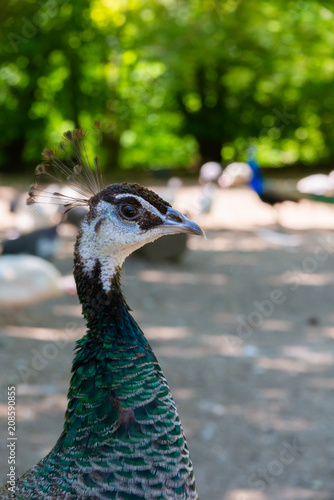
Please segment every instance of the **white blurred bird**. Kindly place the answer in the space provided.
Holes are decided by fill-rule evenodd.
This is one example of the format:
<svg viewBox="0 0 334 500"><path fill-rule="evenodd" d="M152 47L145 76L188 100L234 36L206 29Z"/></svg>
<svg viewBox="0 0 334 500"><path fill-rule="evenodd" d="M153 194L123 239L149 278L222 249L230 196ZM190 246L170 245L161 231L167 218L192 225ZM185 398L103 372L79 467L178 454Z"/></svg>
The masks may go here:
<svg viewBox="0 0 334 500"><path fill-rule="evenodd" d="M334 196L334 171L330 171L329 175L321 174L316 174L305 177L298 181L297 186L297 190L302 193L326 196Z"/></svg>
<svg viewBox="0 0 334 500"><path fill-rule="evenodd" d="M247 185L252 178L253 174L252 170L248 163L239 162L235 162L230 164L226 167L221 175L218 180L218 184L221 188L225 188L241 186Z"/></svg>
<svg viewBox="0 0 334 500"><path fill-rule="evenodd" d="M28 255L5 255L0 257L0 309L17 308L21 308L53 298L60 296L65 293L72 294L75 285L72 279L72 283L67 276L63 277L54 265L39 257Z"/></svg>
<svg viewBox="0 0 334 500"><path fill-rule="evenodd" d="M220 163L216 162L207 162L202 165L199 172L199 184L202 185L208 184L212 182L217 182L219 177L221 176L223 169L222 165Z"/></svg>

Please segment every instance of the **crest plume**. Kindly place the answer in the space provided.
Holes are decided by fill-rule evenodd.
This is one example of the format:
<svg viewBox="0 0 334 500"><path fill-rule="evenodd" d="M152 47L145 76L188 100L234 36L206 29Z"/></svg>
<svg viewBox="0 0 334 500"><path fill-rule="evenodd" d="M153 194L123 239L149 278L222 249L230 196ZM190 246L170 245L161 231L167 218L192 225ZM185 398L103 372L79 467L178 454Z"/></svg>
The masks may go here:
<svg viewBox="0 0 334 500"><path fill-rule="evenodd" d="M63 134L63 139L55 149L44 149L42 153L42 163L36 167L35 173L41 181L50 181L66 186L66 192L58 191L50 192L41 188L38 181L30 186L27 204L30 205L37 203L51 203L64 205L67 211L77 206L84 206L89 204L90 198L100 192L103 186L102 181L102 175L98 160L95 156L92 166L89 160L85 143L87 132L81 129L77 129L72 131L68 131ZM101 125L99 121L94 121L94 128L98 131L100 143L100 133Z"/></svg>

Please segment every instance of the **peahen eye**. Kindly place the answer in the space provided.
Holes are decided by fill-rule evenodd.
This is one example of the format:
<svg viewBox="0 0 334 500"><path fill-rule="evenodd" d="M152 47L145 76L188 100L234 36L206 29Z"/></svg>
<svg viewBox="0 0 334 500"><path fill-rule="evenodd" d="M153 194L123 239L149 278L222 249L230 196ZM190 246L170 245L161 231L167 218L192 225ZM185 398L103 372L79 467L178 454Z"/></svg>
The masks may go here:
<svg viewBox="0 0 334 500"><path fill-rule="evenodd" d="M125 205L121 205L120 210L121 215L123 218L131 220L131 219L135 219L138 215L139 212L137 208L133 206L128 204L123 204Z"/></svg>

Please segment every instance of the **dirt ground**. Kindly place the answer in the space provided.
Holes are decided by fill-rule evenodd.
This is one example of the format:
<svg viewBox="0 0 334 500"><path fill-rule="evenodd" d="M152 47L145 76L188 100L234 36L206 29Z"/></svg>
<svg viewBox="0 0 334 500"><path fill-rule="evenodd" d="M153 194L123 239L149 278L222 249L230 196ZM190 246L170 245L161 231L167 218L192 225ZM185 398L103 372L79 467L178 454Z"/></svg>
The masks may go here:
<svg viewBox="0 0 334 500"><path fill-rule="evenodd" d="M160 263L131 258L125 264L123 286L129 304L155 351L173 392L185 430L193 462L201 500L334 500L334 236L334 206L303 201L297 205L287 202L279 208L281 227L276 226L274 210L262 204L251 191L243 189L216 192L210 214L197 215L198 187L184 187L177 195L176 206L190 213L206 230L207 240L193 236L189 240L189 249L180 263ZM74 344L85 331L77 296L64 296L18 311L2 311L0 323L1 405L0 479L5 483L7 471L7 385L17 385L17 465L20 473L31 467L49 451L61 433ZM55 263L63 275L71 272L74 231L68 230ZM273 231L285 233L280 239Z"/></svg>

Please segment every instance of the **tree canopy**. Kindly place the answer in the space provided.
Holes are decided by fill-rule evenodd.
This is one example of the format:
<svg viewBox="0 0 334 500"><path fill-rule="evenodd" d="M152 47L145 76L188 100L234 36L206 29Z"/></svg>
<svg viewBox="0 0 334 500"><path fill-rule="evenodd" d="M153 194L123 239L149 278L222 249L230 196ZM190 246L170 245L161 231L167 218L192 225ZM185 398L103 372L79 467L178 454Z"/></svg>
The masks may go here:
<svg viewBox="0 0 334 500"><path fill-rule="evenodd" d="M334 104L333 82L334 72L334 10L330 1L276 0L149 0L48 0L44 2L9 0L1 15L0 91L1 123L0 163L2 170L19 171L27 164L38 161L41 149L57 142L64 131L79 126L89 129L94 120L101 119L105 126L104 158L108 165L126 168L169 168L190 166L201 160L244 160L248 144L257 144L261 164L276 166L297 163L316 163L334 160L333 138Z"/></svg>

